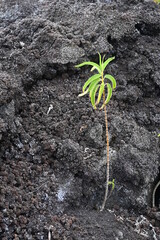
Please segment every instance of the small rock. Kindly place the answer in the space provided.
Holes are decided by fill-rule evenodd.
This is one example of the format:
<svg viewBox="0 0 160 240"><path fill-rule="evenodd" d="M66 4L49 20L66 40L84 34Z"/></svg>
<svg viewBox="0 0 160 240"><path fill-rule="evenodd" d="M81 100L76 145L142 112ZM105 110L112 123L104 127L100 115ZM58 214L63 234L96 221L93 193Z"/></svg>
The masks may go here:
<svg viewBox="0 0 160 240"><path fill-rule="evenodd" d="M160 212L155 212L154 215L156 219L160 221Z"/></svg>
<svg viewBox="0 0 160 240"><path fill-rule="evenodd" d="M123 239L123 233L119 230L117 230L116 233L118 239Z"/></svg>

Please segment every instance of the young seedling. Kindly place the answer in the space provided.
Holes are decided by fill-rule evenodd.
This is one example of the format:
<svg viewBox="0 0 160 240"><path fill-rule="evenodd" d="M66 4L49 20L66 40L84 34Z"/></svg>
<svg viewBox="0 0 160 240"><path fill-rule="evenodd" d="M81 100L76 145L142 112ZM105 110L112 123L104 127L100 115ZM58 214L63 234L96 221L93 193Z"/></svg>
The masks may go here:
<svg viewBox="0 0 160 240"><path fill-rule="evenodd" d="M109 181L109 167L110 163L109 156L109 136L108 129L107 110L106 105L108 104L112 96L112 92L116 87L116 81L114 77L112 75L108 74L104 74L106 68L109 63L115 59L115 57L107 58L109 59L105 60L105 56L103 56L103 59L99 53L99 64L98 64L94 62L84 62L80 64L75 66L77 68L88 65L91 66L91 72L95 70L96 70L97 73L95 74L86 81L83 87L83 90L81 94L79 94L79 98L87 94L89 94L90 99L92 105L94 109L97 109L98 103L99 105L102 99L102 104L100 108L98 109L103 110L104 110L105 119L106 131L106 147L107 151L106 168L107 166L106 173L106 184L104 200L101 208L100 211L103 211L108 197L108 186L112 184L112 188L111 191L113 191L114 187L114 179L111 181ZM102 97L103 94L103 99Z"/></svg>

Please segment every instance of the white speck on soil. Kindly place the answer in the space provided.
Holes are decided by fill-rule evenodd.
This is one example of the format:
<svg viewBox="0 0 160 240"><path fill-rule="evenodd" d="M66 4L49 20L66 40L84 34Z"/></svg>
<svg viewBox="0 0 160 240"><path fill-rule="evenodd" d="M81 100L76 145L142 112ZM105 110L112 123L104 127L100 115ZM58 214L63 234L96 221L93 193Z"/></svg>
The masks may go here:
<svg viewBox="0 0 160 240"><path fill-rule="evenodd" d="M58 200L58 201L62 202L64 199L66 193L63 189L63 188L60 187L57 194Z"/></svg>
<svg viewBox="0 0 160 240"><path fill-rule="evenodd" d="M65 196L69 191L69 187L71 183L72 179L71 178L68 182L60 186L59 187L57 194L57 197L59 202L63 202L65 198Z"/></svg>

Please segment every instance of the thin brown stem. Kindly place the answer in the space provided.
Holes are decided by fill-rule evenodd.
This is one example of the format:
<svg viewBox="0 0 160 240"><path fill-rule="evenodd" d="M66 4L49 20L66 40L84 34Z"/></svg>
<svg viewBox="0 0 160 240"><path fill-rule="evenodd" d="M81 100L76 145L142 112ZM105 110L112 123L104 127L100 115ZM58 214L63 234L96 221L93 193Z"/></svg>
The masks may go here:
<svg viewBox="0 0 160 240"><path fill-rule="evenodd" d="M107 113L106 104L104 107L105 118L106 132L106 148L107 152L106 165L107 169L106 170L106 183L105 194L103 203L101 208L100 211L103 211L107 200L108 194L109 173L109 139L108 126ZM105 90L103 93L103 105L105 102Z"/></svg>

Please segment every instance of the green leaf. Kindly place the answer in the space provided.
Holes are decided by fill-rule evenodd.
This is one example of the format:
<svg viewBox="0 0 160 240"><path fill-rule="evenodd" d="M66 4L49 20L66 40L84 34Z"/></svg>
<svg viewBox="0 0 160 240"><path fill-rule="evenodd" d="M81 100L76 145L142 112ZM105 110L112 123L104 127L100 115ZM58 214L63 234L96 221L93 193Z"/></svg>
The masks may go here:
<svg viewBox="0 0 160 240"><path fill-rule="evenodd" d="M158 137L160 137L160 134L158 134Z"/></svg>
<svg viewBox="0 0 160 240"><path fill-rule="evenodd" d="M108 58L103 64L102 67L102 71L104 71L106 67L109 63L115 59L115 57L110 57L112 58Z"/></svg>
<svg viewBox="0 0 160 240"><path fill-rule="evenodd" d="M112 82L112 86L114 90L116 87L116 81L114 77L112 75L106 74L104 77L104 78L108 79Z"/></svg>
<svg viewBox="0 0 160 240"><path fill-rule="evenodd" d="M92 67L90 71L92 72L93 71L97 68L93 67Z"/></svg>
<svg viewBox="0 0 160 240"><path fill-rule="evenodd" d="M92 82L97 79L101 76L100 74L96 74L94 75L88 79L85 83L83 87L83 92L84 92L87 86Z"/></svg>
<svg viewBox="0 0 160 240"><path fill-rule="evenodd" d="M88 89L82 93L77 96L80 97L81 97L85 95L89 92L89 89Z"/></svg>
<svg viewBox="0 0 160 240"><path fill-rule="evenodd" d="M100 84L99 84L95 86L90 93L91 95L91 103L94 109L96 109L95 102L96 92L97 94L98 89L100 86Z"/></svg>
<svg viewBox="0 0 160 240"><path fill-rule="evenodd" d="M75 66L77 68L87 65L91 65L92 66L96 68L94 69L97 69L100 74L101 72L101 70L99 65L93 62L84 62Z"/></svg>
<svg viewBox="0 0 160 240"><path fill-rule="evenodd" d="M108 89L107 96L107 97L104 103L100 109L101 111L103 109L106 104L110 101L112 94L112 88L110 84L108 83L104 85L107 85L107 91Z"/></svg>
<svg viewBox="0 0 160 240"><path fill-rule="evenodd" d="M99 104L99 103L101 100L102 95L104 90L105 85L103 81L100 86L98 97L96 104L96 105Z"/></svg>
<svg viewBox="0 0 160 240"><path fill-rule="evenodd" d="M115 179L113 179L113 180L108 182L108 185L112 185L112 189L111 190L113 191L115 187L115 182L114 184Z"/></svg>
<svg viewBox="0 0 160 240"><path fill-rule="evenodd" d="M90 85L88 89L89 89L90 93L91 91L101 80L100 78L95 80L90 84Z"/></svg>
<svg viewBox="0 0 160 240"><path fill-rule="evenodd" d="M107 82L108 94L107 92L107 97L105 102L105 106L110 100L112 95L112 88L110 84L108 83Z"/></svg>

